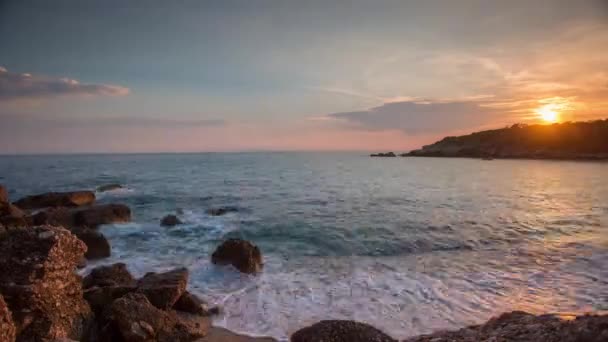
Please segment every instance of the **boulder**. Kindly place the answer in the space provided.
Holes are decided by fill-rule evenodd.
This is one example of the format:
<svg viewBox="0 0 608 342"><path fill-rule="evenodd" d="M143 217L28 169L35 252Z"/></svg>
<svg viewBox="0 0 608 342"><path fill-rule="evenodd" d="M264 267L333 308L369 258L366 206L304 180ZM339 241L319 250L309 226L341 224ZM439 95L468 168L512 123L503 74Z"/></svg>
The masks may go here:
<svg viewBox="0 0 608 342"><path fill-rule="evenodd" d="M305 328L299 330L291 336L291 342L317 342L321 341L326 342L395 342L397 341L381 331L367 324L352 321L340 320L325 320L317 323Z"/></svg>
<svg viewBox="0 0 608 342"><path fill-rule="evenodd" d="M259 248L248 241L237 239L229 239L221 244L214 252L212 255L212 263L222 265L231 264L241 272L246 273L255 273L260 272L263 266L262 256Z"/></svg>
<svg viewBox="0 0 608 342"><path fill-rule="evenodd" d="M49 207L74 207L94 204L95 196L93 192L89 191L76 191L74 192L52 192L25 197L13 203L20 208L25 210L38 209Z"/></svg>
<svg viewBox="0 0 608 342"><path fill-rule="evenodd" d="M5 232L0 238L0 290L13 315L17 333L17 340L34 341L45 339L71 338L77 340L82 339L92 319L92 313L82 294L81 278L74 271L77 264L84 254L87 246L68 231L62 228L46 226L37 226L26 229L20 229Z"/></svg>
<svg viewBox="0 0 608 342"><path fill-rule="evenodd" d="M112 285L108 286L95 286L85 289L83 295L85 299L89 304L91 308L99 318L100 316L115 300L124 296L127 294L138 291L135 286Z"/></svg>
<svg viewBox="0 0 608 342"><path fill-rule="evenodd" d="M155 307L148 301L147 297L140 293L131 293L114 301L111 306L109 312L106 316L106 321L118 331L118 335L125 341L134 342L157 341L161 342L186 341L193 341L204 336L209 329L210 323L208 319L202 317L176 313L172 311L163 311Z"/></svg>
<svg viewBox="0 0 608 342"><path fill-rule="evenodd" d="M80 240L84 242L87 247L87 250L85 254L85 258L89 260L94 260L109 257L111 254L111 247L104 235L97 231L92 229L86 228L79 228L72 231Z"/></svg>
<svg viewBox="0 0 608 342"><path fill-rule="evenodd" d="M33 215L32 218L34 225L46 225L61 226L68 229L71 229L76 226L74 222L74 208L59 207L54 208L48 208L44 210L38 212Z"/></svg>
<svg viewBox="0 0 608 342"><path fill-rule="evenodd" d="M8 192L5 186L1 184L0 185L0 203L4 203L9 202L9 199Z"/></svg>
<svg viewBox="0 0 608 342"><path fill-rule="evenodd" d="M170 227L184 223L176 216L174 215L167 215L161 220L160 225L166 227Z"/></svg>
<svg viewBox="0 0 608 342"><path fill-rule="evenodd" d="M227 207L211 208L207 210L207 214L213 216L220 216L233 212L238 212L238 208L237 207L225 206Z"/></svg>
<svg viewBox="0 0 608 342"><path fill-rule="evenodd" d="M86 289L96 286L102 287L107 286L135 286L136 281L130 273L124 263L116 263L111 265L101 266L94 268L83 280L83 288Z"/></svg>
<svg viewBox="0 0 608 342"><path fill-rule="evenodd" d="M105 224L120 223L129 222L131 219L131 211L128 206L121 204L106 204L104 205L97 205L79 209L74 212L74 224L77 226L81 226L93 228Z"/></svg>
<svg viewBox="0 0 608 342"><path fill-rule="evenodd" d="M189 274L187 268L179 268L163 273L157 273L151 272L144 275L137 283L138 291L144 294L154 306L160 309L168 309L174 306L174 305L186 290Z"/></svg>
<svg viewBox="0 0 608 342"><path fill-rule="evenodd" d="M100 186L95 190L98 192L103 192L115 190L124 188L123 187L121 184L114 183L110 184L108 184Z"/></svg>
<svg viewBox="0 0 608 342"><path fill-rule="evenodd" d="M187 291L185 291L176 302L173 307L175 310L189 313L198 315L209 316L210 314L207 309L207 304L195 295Z"/></svg>
<svg viewBox="0 0 608 342"><path fill-rule="evenodd" d="M17 207L7 202L0 202L0 224L8 228L22 228L31 225L31 219L28 218L23 211L22 211Z"/></svg>
<svg viewBox="0 0 608 342"><path fill-rule="evenodd" d="M15 341L16 335L16 329L12 317L12 315L1 294L0 297L0 341L7 342L11 342Z"/></svg>

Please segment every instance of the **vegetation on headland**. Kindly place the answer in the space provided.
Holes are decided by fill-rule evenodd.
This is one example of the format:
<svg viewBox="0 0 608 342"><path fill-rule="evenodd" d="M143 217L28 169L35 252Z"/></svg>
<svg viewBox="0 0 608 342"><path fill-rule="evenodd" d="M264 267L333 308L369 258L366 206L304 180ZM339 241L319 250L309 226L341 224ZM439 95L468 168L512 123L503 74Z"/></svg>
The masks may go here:
<svg viewBox="0 0 608 342"><path fill-rule="evenodd" d="M516 124L506 128L482 131L462 136L456 136L446 137L439 141L402 155L403 156L438 157L504 158L557 159L574 159L603 160L608 159L608 119L584 122L568 122L545 125L538 124L534 125Z"/></svg>

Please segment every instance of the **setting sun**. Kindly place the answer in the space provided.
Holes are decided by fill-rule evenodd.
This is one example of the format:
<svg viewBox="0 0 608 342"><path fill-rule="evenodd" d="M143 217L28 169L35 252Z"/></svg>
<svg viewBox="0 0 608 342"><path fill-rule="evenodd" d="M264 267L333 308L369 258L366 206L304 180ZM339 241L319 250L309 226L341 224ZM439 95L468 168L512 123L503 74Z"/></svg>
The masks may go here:
<svg viewBox="0 0 608 342"><path fill-rule="evenodd" d="M542 120L549 123L553 123L558 121L559 119L559 114L557 110L559 106L555 104L547 104L537 109L536 111L540 116Z"/></svg>

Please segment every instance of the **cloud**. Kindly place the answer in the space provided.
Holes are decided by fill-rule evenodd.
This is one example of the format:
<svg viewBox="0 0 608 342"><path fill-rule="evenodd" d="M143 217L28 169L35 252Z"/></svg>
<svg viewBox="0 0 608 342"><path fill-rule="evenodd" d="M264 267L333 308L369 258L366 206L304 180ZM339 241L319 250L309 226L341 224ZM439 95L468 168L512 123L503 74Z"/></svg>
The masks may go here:
<svg viewBox="0 0 608 342"><path fill-rule="evenodd" d="M431 134L447 132L482 126L495 121L499 113L494 109L485 106L483 101L439 101L421 100L419 101L406 101L386 103L367 110L335 113L327 115L327 117L345 122L355 128L374 131L391 130L399 130L410 135L423 134Z"/></svg>
<svg viewBox="0 0 608 342"><path fill-rule="evenodd" d="M92 96L96 95L111 96L123 96L129 94L129 89L125 87L115 85L97 84L85 84L73 79L65 78L54 78L26 73L16 73L10 72L5 68L0 66L0 100L31 99L45 98L70 95L79 95Z"/></svg>

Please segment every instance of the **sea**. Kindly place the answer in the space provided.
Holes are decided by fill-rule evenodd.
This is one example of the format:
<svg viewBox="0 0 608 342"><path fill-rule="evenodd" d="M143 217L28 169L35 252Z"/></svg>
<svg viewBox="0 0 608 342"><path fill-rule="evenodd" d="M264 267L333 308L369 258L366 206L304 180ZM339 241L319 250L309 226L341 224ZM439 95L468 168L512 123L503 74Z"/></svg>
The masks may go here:
<svg viewBox="0 0 608 342"><path fill-rule="evenodd" d="M608 309L608 162L423 158L369 158L366 153L259 152L247 153L4 156L0 158L0 182L8 186L11 199L42 192L93 189L108 183L121 183L125 188L96 194L100 203L125 203L133 209L132 223L108 225L99 228L112 244L112 257L91 263L84 272L97 265L124 262L134 275L184 266L190 270L189 290L222 309L213 324L244 334L272 336L283 341L298 329L324 319L347 319L368 323L399 339L441 329L453 329L480 323L505 311L520 310L536 313L581 313ZM260 275L243 275L230 266L215 266L209 261L213 251L223 240L235 237L249 240L261 248L265 265ZM160 227L159 220L167 214L177 214L185 223L172 228ZM209 216L207 209L233 206L237 211L221 216Z"/></svg>

